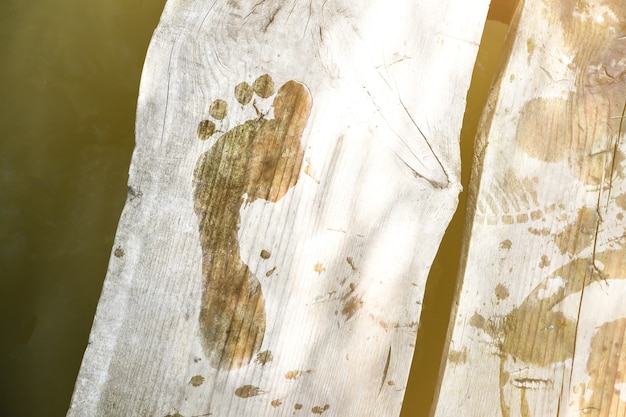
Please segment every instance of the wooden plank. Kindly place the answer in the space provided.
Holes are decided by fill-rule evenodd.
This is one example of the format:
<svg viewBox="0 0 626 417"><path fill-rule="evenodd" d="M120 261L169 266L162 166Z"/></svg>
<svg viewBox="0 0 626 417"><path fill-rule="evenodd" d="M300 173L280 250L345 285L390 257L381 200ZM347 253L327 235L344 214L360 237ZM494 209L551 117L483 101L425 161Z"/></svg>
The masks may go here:
<svg viewBox="0 0 626 417"><path fill-rule="evenodd" d="M443 369L434 416L458 415L460 409L467 416L626 416L626 266L625 235L626 188L624 130L626 90L626 4L622 1L527 0L517 11L508 42L508 54L486 108L479 133L472 185L464 259Z"/></svg>
<svg viewBox="0 0 626 417"><path fill-rule="evenodd" d="M301 413L334 416L398 416L413 352L426 276L441 238L455 208L460 187L458 141L467 90L487 9L486 0L468 5L462 0L415 1L349 0L309 2L169 0L151 43L142 76L137 118L137 144L130 169L128 201L122 215L101 300L68 416L284 416Z"/></svg>

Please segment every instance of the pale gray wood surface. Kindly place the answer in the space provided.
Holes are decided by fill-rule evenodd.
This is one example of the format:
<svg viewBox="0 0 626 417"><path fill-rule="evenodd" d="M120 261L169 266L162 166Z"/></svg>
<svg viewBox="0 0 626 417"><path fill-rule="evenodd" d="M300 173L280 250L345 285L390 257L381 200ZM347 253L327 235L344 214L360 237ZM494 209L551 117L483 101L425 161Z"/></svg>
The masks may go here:
<svg viewBox="0 0 626 417"><path fill-rule="evenodd" d="M333 416L398 416L412 358L426 277L437 247L456 206L459 189L459 136L467 90L489 2L439 1L325 0L316 2L169 0L148 51L139 94L135 150L130 171L128 200L121 218L104 287L68 416L285 416L299 413Z"/></svg>
<svg viewBox="0 0 626 417"><path fill-rule="evenodd" d="M452 318L444 373L434 415L438 417L457 415L488 417L599 416L626 416L626 266L625 235L626 190L624 124L626 93L626 5L623 1L527 0L512 26L505 52L507 59L493 89L482 122L478 137L467 240L456 311Z"/></svg>

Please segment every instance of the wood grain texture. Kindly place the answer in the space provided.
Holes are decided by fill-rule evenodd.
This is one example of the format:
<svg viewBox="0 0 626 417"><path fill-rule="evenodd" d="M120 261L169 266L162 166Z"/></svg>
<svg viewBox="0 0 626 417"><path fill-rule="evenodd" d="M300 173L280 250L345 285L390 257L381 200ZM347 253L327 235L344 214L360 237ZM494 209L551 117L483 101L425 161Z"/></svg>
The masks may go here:
<svg viewBox="0 0 626 417"><path fill-rule="evenodd" d="M329 0L316 2L169 0L147 54L138 101L136 146L130 170L128 198L114 243L124 256L113 256L68 416L286 416L299 413L332 416L393 416L399 414L414 348L425 281L439 242L456 206L460 187L458 141L467 91L488 2L434 1Z"/></svg>
<svg viewBox="0 0 626 417"><path fill-rule="evenodd" d="M622 2L607 0L599 2L526 0L518 9L509 37L507 56L494 87L479 130L466 248L456 310L452 317L447 356L434 415L442 417L456 414L462 408L467 416L626 416L626 370L622 357L626 350L624 296L626 289L626 226L624 219L626 191L624 125L626 94L626 5Z"/></svg>

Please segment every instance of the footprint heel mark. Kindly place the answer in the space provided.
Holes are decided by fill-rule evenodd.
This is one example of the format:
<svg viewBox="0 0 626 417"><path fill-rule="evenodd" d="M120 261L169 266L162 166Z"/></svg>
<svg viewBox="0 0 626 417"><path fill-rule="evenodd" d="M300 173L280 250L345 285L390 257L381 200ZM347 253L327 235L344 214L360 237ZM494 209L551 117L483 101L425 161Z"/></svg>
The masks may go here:
<svg viewBox="0 0 626 417"><path fill-rule="evenodd" d="M249 363L260 349L265 333L265 314L264 299L260 283L241 259L238 238L241 205L260 199L275 202L284 196L297 182L303 159L301 137L310 114L312 99L308 88L296 81L288 81L279 88L273 99L274 119L268 119L257 108L253 97L270 98L275 91L274 80L268 75L262 75L251 85L243 81L234 88L235 99L242 105L253 105L259 117L244 122L223 133L212 147L199 158L194 172L194 208L198 219L201 248L204 286L200 316L200 334L204 351L210 364L217 369L236 369ZM200 139L207 139L219 132L213 120L205 120L199 123L197 134ZM222 100L215 100L208 111L211 118L220 121L227 116L227 103Z"/></svg>

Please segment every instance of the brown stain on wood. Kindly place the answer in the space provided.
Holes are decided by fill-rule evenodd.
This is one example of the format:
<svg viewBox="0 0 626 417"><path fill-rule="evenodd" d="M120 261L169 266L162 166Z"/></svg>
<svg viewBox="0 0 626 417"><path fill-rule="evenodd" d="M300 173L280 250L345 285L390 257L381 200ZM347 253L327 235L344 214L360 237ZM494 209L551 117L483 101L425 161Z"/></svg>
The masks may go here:
<svg viewBox="0 0 626 417"><path fill-rule="evenodd" d="M314 265L313 269L318 275L325 271L325 268L323 264L318 262Z"/></svg>
<svg viewBox="0 0 626 417"><path fill-rule="evenodd" d="M271 351L267 350L266 351L260 352L257 355L255 361L261 365L262 366L264 366L269 363L273 361L273 356Z"/></svg>
<svg viewBox="0 0 626 417"><path fill-rule="evenodd" d="M345 316L345 321L350 320L362 307L364 302L362 296L355 293L357 285L353 283L350 283L348 289L345 294L341 297L341 301L343 306L341 312L342 315Z"/></svg>
<svg viewBox="0 0 626 417"><path fill-rule="evenodd" d="M353 271L357 271L355 270L357 269L352 257L348 257L347 256L346 261L349 265Z"/></svg>
<svg viewBox="0 0 626 417"><path fill-rule="evenodd" d="M205 379L203 376L199 375L195 375L190 379L189 384L195 387L199 387L200 386L204 383Z"/></svg>
<svg viewBox="0 0 626 417"><path fill-rule="evenodd" d="M260 348L265 333L265 320L264 301L260 283L241 259L238 238L241 206L259 199L275 202L281 198L296 184L303 159L301 139L312 105L311 95L304 85L295 81L289 81L280 87L273 100L275 119L268 120L263 117L246 121L222 135L211 148L198 159L194 176L194 206L199 225L204 286L200 316L200 333L205 354L214 368L230 370L248 364ZM235 90L236 99L243 104L248 98L250 90L261 97L270 97L274 90L273 80L267 74L258 78L251 88L247 83L240 83ZM213 104L210 113L219 117L226 114L225 103ZM209 131L199 129L199 135L202 140Z"/></svg>
<svg viewBox="0 0 626 417"><path fill-rule="evenodd" d="M626 404L619 398L624 396L615 386L626 383L626 317L599 326L591 342L591 349L593 353L589 357L587 363L587 369L590 379L586 386L582 387L584 392L591 391L590 399L586 400L584 395L580 396L579 406L580 410L590 410L589 414L595 417L607 417L621 415L624 411ZM622 389L626 389L626 386L622 385Z"/></svg>
<svg viewBox="0 0 626 417"><path fill-rule="evenodd" d="M478 203L478 218L490 225L505 224L505 225L520 224L531 222L536 222L544 219L545 214L555 211L556 206L551 206L539 209L540 203L537 197L536 186L539 182L538 177L518 177L514 170L508 169L498 178L497 183L493 185L493 191L483 195L483 199Z"/></svg>
<svg viewBox="0 0 626 417"><path fill-rule="evenodd" d="M572 0L553 2L545 0L547 10L554 11L559 18L567 52L572 58L572 65L576 74L575 90L565 98L540 98L529 101L522 110L516 136L517 145L528 155L549 162L565 161L578 179L588 185L598 185L608 175L613 174L614 162L617 156L612 142L618 134L621 124L619 117L622 113L626 96L626 27L623 23L626 19L626 3L610 0L587 2Z"/></svg>
<svg viewBox="0 0 626 417"><path fill-rule="evenodd" d="M240 387L235 390L235 394L236 396L244 399L252 397L263 394L265 392L264 391L255 386L251 385L245 385Z"/></svg>
<svg viewBox="0 0 626 417"><path fill-rule="evenodd" d="M568 253L571 255L576 255L591 245L595 238L600 218L596 209L584 206L580 208L577 214L577 218L560 233L553 236L553 240L562 253Z"/></svg>
<svg viewBox="0 0 626 417"><path fill-rule="evenodd" d="M529 156L549 163L562 162L567 164L572 175L587 186L611 186L614 180L624 178L622 161L624 157L618 146L623 130L624 103L626 96L626 3L622 1L585 2L576 0L551 1L543 0L529 6L527 10L545 9L544 17L552 22L557 16L566 44L564 52L572 58L571 68L576 75L575 90L562 98L536 98L524 104L517 128L516 141L519 148ZM505 316L486 319L475 313L469 324L480 328L490 335L501 356L500 391L501 412L505 416L510 415L510 405L505 402L503 387L507 384L519 383L520 395L518 415L532 416L525 387L539 381L513 381L503 366L506 357L545 368L574 356L577 322L560 312L558 304L572 294L582 294L584 287L597 280L626 278L625 253L620 250L606 250L587 258L574 260L550 274L547 278L561 277L565 283L559 289L551 288L547 279L532 291L521 304ZM587 388L594 390L589 402L580 404L581 413L606 416L615 414L618 395L614 389L613 370L625 368L617 359L619 354L607 359L605 350L613 343L613 348L621 353L626 325L622 319L599 327L592 342L588 370L592 378ZM574 256L593 245L599 220L595 208L586 207L579 210L577 218L553 239L562 252ZM546 45L526 44L528 54ZM601 272L595 266L595 260L605 265ZM504 186L504 194L515 189Z"/></svg>
<svg viewBox="0 0 626 417"><path fill-rule="evenodd" d="M510 293L509 294L509 290L504 284L500 283L495 287L494 292L498 300L503 300L509 297Z"/></svg>
<svg viewBox="0 0 626 417"><path fill-rule="evenodd" d="M455 364L462 364L467 362L467 351L464 349L463 351L451 350L448 354L447 360L452 363Z"/></svg>
<svg viewBox="0 0 626 417"><path fill-rule="evenodd" d="M310 370L292 370L285 373L284 377L288 380L295 380L299 378L302 374L312 374L313 370L308 369Z"/></svg>
<svg viewBox="0 0 626 417"><path fill-rule="evenodd" d="M621 209L626 211L626 193L619 195L615 200L616 205Z"/></svg>
<svg viewBox="0 0 626 417"><path fill-rule="evenodd" d="M503 387L508 383L526 389L524 381L518 380L512 381L508 372L503 368L507 357L543 368L573 357L577 328L577 321L565 316L558 306L566 297L582 293L583 289L591 283L599 280L626 279L626 253L622 250L609 250L595 254L595 261L600 261L604 266L601 272L592 267L590 258L582 258L574 260L550 274L544 281L532 290L522 303L505 316L495 316L487 319L475 312L468 322L471 326L481 329L491 337L501 359L500 383L501 408L504 415L508 415L510 407L504 401ZM593 344L590 358L601 358L604 354L601 349ZM563 279L563 285L553 289L550 279ZM542 380L527 380L529 386L549 382ZM526 406L522 402L520 412L524 412ZM600 376L600 371L592 371ZM626 325L620 321L620 325Z"/></svg>
<svg viewBox="0 0 626 417"><path fill-rule="evenodd" d="M327 404L323 405L325 406L314 406L311 411L314 414L322 414L330 408L331 407Z"/></svg>
<svg viewBox="0 0 626 417"><path fill-rule="evenodd" d="M626 97L626 27L626 3L612 0L585 2L574 0L562 0L554 2L547 0L536 0L525 5L521 14L543 10L543 18L562 33L564 42L553 43L547 40L520 39L529 57L540 49L559 47L558 53L566 54L572 61L561 63L563 69L570 68L575 75L573 82L574 91L568 92L564 97L536 98L530 100L521 108L514 141L524 153L536 159L551 163L566 163L572 175L585 185L593 187L612 182L619 178L624 179L624 156L618 146L626 126L623 119ZM487 218L488 224L510 224L541 219L547 211L532 213L520 212L512 200L513 207L507 207L507 203L523 190L533 190L533 186L522 186L514 184L516 176L506 173L494 188L497 204L491 208L495 215ZM552 78L548 70L541 67L542 63L532 63L534 70L542 69L547 78L546 84L567 81ZM532 204L534 210L540 207L536 204ZM549 176L541 181L550 181Z"/></svg>

